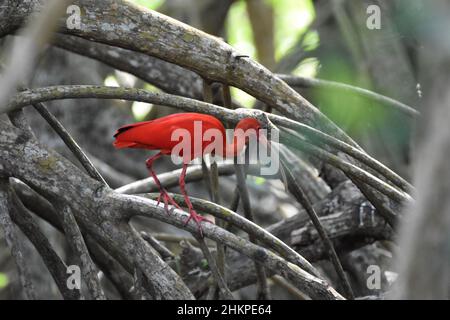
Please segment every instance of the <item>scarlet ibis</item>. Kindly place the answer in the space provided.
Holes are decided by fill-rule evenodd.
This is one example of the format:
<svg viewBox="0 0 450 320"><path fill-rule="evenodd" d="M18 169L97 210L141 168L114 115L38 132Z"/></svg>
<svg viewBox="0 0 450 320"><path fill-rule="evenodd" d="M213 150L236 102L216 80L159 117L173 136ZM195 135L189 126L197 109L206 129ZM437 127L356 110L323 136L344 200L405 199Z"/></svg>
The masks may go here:
<svg viewBox="0 0 450 320"><path fill-rule="evenodd" d="M232 143L228 144L226 141L226 132L223 124L216 117L208 115L196 113L177 113L153 120L126 125L118 129L114 136L115 140L113 144L117 149L128 148L138 148L150 150L160 150L157 154L147 159L146 165L150 173L160 190L160 194L158 198L158 204L163 200L167 213L169 203L177 208L181 208L168 193L166 189L162 186L152 167L154 161L164 155L171 155L175 147L179 142L172 138L176 129L185 129L189 132L191 137L199 138L194 136L199 133L195 131L201 121L201 132L200 139L202 140L200 145L191 138L191 150L190 154L183 154L182 149L179 154L182 158L183 165L181 174L179 178L179 185L189 211L190 215L186 221L187 224L192 218L197 224L202 235L200 222L209 220L196 213L190 200L185 188L185 177L188 164L193 160L211 152L211 148L206 148L215 140L209 141L203 138L204 134L210 129L214 129L220 131L221 142L213 152L217 152L219 156L224 157L234 156L240 153L251 135L255 133L261 142L267 143L267 141L260 131L261 126L258 120L251 118L245 118L239 121L234 131ZM239 135L244 135L244 139Z"/></svg>

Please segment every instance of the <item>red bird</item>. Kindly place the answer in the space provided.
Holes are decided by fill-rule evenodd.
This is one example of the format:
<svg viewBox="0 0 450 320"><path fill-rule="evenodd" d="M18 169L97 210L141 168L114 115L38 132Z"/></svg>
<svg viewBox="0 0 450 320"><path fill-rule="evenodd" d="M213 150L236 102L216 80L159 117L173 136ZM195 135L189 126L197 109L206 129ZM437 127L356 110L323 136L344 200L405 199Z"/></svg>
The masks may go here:
<svg viewBox="0 0 450 320"><path fill-rule="evenodd" d="M115 140L113 144L117 149L128 148L138 148L152 150L159 150L159 153L151 157L146 161L146 165L150 173L160 190L160 195L157 200L159 205L161 198L164 202L166 211L168 211L168 203L178 208L181 208L168 193L166 189L162 186L152 167L154 161L164 155L171 155L176 146L180 143L177 139L173 139L174 133L177 129L185 129L190 135L190 154L179 153L183 160L182 172L179 179L179 185L189 211L190 215L186 222L193 218L202 233L200 222L204 220L210 222L210 221L196 213L189 198L185 189L185 179L187 166L191 161L208 153L216 153L223 157L228 157L237 155L243 150L248 140L249 135L254 133L261 142L268 143L265 138L260 132L261 127L258 120L251 118L245 118L239 121L234 132L232 144L227 144L225 129L221 121L212 116L198 113L178 113L153 120L131 124L122 127L117 130L114 136ZM211 129L217 130L215 132L220 134L221 141L216 141L210 137L209 140L204 138L206 132ZM219 142L213 151L210 145L214 142ZM196 135L200 134L201 142L199 145ZM201 124L201 132L197 132L199 127L199 121ZM241 138L244 133L244 139Z"/></svg>

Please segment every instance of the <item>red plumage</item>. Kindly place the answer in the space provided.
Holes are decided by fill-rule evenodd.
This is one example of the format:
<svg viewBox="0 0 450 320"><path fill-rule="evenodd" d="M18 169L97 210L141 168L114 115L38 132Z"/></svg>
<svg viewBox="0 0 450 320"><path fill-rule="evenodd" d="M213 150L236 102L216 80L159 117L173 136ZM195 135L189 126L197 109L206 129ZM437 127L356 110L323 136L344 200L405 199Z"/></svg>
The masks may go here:
<svg viewBox="0 0 450 320"><path fill-rule="evenodd" d="M118 129L115 134L114 146L119 149L124 148L139 148L153 150L159 150L164 154L171 154L172 149L180 142L178 140L172 141L171 137L175 130L180 129L188 130L190 134L194 135L194 124L197 120L201 122L201 137L195 137L200 139L207 130L211 129L215 129L219 130L224 138L225 138L225 129L222 123L215 117L208 115L196 113L177 113L150 121L140 122L124 126ZM194 137L191 138L191 150L190 161L202 154L194 154ZM211 142L207 141L202 141L202 150ZM225 139L222 145L225 147Z"/></svg>
<svg viewBox="0 0 450 320"><path fill-rule="evenodd" d="M190 214L186 224L192 218L198 225L201 234L202 232L200 222L206 219L196 213L189 198L185 189L185 177L188 163L192 160L203 155L205 148L215 140L209 141L203 139L205 132L211 129L215 129L219 131L221 141L218 145L220 150L214 149L220 155L233 156L243 150L245 143L235 135L231 144L226 144L226 134L225 129L221 121L212 116L198 113L178 113L153 120L126 125L118 129L114 135L115 139L114 146L119 149L126 148L139 148L151 150L159 150L159 153L149 158L146 163L148 169L153 178L160 189L160 195L158 199L158 203L163 199L167 213L169 203L175 207L180 208L160 182L152 167L153 162L163 155L169 155L180 142L175 136L172 140L174 132L178 129L188 130L191 147L191 155L177 154L183 157L183 166L179 181L181 191L183 195ZM254 129L258 137L259 135L260 124L257 120L250 118L245 118L240 121L236 127L244 132L250 129ZM201 131L195 132L195 125L196 121L201 122ZM201 139L201 148L195 148L194 143L200 141L196 139Z"/></svg>

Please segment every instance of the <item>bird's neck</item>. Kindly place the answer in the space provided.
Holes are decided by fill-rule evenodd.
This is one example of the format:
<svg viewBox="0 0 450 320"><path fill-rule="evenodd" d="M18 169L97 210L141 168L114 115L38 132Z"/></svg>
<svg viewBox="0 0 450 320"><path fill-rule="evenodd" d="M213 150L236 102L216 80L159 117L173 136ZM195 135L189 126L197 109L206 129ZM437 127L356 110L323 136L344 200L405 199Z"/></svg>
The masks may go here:
<svg viewBox="0 0 450 320"><path fill-rule="evenodd" d="M234 157L237 155L241 153L244 148L246 143L245 138L237 137L235 134L233 137L233 141L230 143L225 143L225 155L228 159L230 157Z"/></svg>

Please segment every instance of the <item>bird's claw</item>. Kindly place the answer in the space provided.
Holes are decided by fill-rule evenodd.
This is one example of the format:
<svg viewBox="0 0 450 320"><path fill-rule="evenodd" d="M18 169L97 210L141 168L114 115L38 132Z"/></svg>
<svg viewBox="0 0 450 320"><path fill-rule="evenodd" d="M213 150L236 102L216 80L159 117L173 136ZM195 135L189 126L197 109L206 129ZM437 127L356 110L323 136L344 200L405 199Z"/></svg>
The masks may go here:
<svg viewBox="0 0 450 320"><path fill-rule="evenodd" d="M168 193L163 187L160 192L160 194L157 199L157 206L158 204L158 207L162 200L164 204L164 208L167 213L170 214L169 208L169 204L181 210L181 208L175 201Z"/></svg>
<svg viewBox="0 0 450 320"><path fill-rule="evenodd" d="M187 225L192 218L196 223L197 224L200 236L203 238L203 230L201 224L202 221L213 223L212 221L198 214L197 214L195 210L192 209L191 208L189 217L186 220L184 224Z"/></svg>

